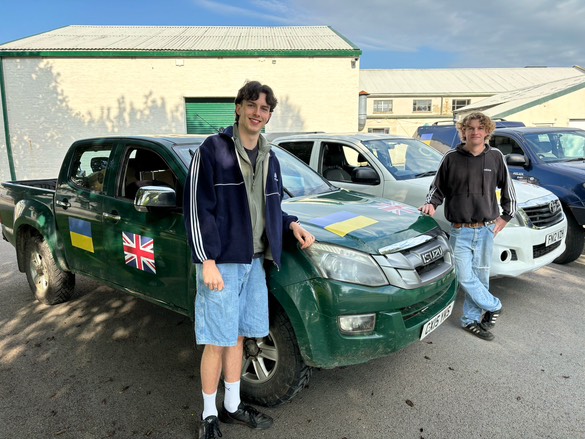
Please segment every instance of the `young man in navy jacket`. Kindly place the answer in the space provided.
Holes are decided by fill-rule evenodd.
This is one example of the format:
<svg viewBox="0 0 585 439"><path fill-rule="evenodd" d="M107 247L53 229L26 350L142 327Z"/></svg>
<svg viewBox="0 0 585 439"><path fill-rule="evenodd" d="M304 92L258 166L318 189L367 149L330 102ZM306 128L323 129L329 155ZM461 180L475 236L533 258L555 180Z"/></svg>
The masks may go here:
<svg viewBox="0 0 585 439"><path fill-rule="evenodd" d="M280 265L283 233L292 233L304 250L314 242L314 237L301 226L296 217L287 214L280 209L283 196L282 179L279 162L261 132L270 119L277 101L271 88L251 80L240 89L235 100L236 124L221 133L208 137L193 156L185 189L185 222L194 260L197 264L197 291L195 305L195 329L197 344L205 345L201 362L201 377L204 405L198 438L212 439L220 435L219 422L243 424L255 429L266 429L272 425L272 418L240 402L240 386L244 338L264 338L269 332L268 309L268 294L263 259L271 259L276 266ZM225 390L224 402L218 413L215 400L220 377L223 370Z"/></svg>
<svg viewBox="0 0 585 439"><path fill-rule="evenodd" d="M492 340L494 336L490 330L494 325L502 310L502 303L489 290L489 278L494 238L507 224L516 212L516 194L503 155L499 150L490 148L487 143L495 128L495 123L483 113L475 112L466 116L457 126L462 142L457 148L446 153L441 162L426 199L426 204L419 209L425 214L434 215L436 207L445 202L445 218L451 222L450 241L455 257L459 283L465 294L465 298L461 323L465 330L484 340ZM496 191L500 189L499 204Z"/></svg>

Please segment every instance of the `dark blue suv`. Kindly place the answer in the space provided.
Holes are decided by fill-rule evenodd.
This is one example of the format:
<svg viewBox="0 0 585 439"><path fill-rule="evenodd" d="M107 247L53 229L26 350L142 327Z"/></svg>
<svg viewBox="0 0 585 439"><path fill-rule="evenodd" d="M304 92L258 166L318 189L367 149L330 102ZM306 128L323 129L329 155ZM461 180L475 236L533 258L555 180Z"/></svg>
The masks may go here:
<svg viewBox="0 0 585 439"><path fill-rule="evenodd" d="M500 150L505 155L509 170L513 178L544 187L552 192L561 200L568 224L565 252L556 259L556 263L567 263L576 260L583 252L585 241L585 160L585 130L574 128L543 127L539 128L526 127L520 122L496 121L497 128L490 141L491 146ZM460 143L455 124L422 126L418 128L414 137L444 152L446 148L454 148Z"/></svg>
<svg viewBox="0 0 585 439"><path fill-rule="evenodd" d="M452 121L447 121L443 122L436 122L431 125L427 125L418 127L413 137L422 141L443 153L461 143L458 132L455 125ZM520 122L501 120L493 120L496 124L496 128L515 127L521 127L525 126L524 123Z"/></svg>

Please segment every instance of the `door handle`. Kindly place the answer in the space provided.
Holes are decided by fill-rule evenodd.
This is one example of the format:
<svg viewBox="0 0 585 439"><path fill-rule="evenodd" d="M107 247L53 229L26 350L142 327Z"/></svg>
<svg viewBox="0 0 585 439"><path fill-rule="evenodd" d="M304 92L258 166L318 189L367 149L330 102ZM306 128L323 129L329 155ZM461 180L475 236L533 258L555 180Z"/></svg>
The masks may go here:
<svg viewBox="0 0 585 439"><path fill-rule="evenodd" d="M121 220L121 216L116 214L112 214L104 212L102 215L104 219L113 222L117 222Z"/></svg>
<svg viewBox="0 0 585 439"><path fill-rule="evenodd" d="M70 207L72 205L66 200L68 199L64 199L62 200L56 200L55 203L56 205L61 207L64 209L66 209Z"/></svg>

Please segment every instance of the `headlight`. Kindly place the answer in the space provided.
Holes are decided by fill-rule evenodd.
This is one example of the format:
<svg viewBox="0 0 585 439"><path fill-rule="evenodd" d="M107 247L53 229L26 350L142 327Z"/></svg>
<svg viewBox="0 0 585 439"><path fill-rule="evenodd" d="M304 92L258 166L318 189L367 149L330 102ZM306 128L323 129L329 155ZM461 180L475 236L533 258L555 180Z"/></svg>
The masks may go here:
<svg viewBox="0 0 585 439"><path fill-rule="evenodd" d="M319 243L315 243L306 250L305 250L322 277L357 284L372 286L378 286L387 285L388 282L380 267L370 255L357 251L332 245Z"/></svg>
<svg viewBox="0 0 585 439"><path fill-rule="evenodd" d="M512 226L512 227L527 226L529 223L529 219L527 215L523 209L522 208L518 208L518 209L515 216L511 218L512 219L508 222L507 227Z"/></svg>

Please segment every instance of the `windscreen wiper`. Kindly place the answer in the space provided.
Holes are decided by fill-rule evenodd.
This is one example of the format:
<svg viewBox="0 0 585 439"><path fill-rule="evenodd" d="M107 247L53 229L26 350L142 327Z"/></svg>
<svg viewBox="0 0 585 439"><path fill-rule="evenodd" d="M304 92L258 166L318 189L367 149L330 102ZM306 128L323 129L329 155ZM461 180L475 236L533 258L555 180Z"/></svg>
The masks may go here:
<svg viewBox="0 0 585 439"><path fill-rule="evenodd" d="M420 173L415 176L417 178L429 176L433 176L435 175L437 171L425 171L427 172Z"/></svg>

